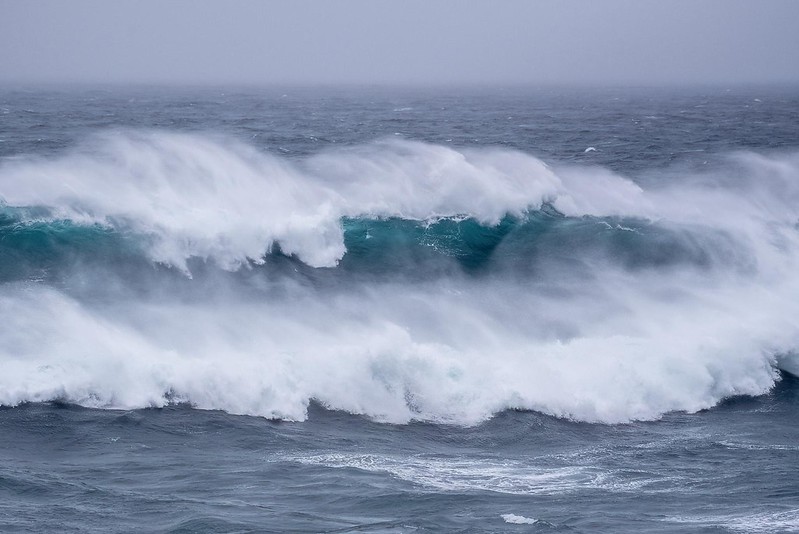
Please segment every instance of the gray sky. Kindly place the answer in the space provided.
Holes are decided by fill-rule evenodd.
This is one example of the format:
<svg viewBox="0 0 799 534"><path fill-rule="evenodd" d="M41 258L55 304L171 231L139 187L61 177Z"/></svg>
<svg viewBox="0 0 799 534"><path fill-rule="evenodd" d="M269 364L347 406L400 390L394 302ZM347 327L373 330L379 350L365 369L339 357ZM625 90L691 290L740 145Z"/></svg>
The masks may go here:
<svg viewBox="0 0 799 534"><path fill-rule="evenodd" d="M0 0L0 82L283 83L433 83L634 84L799 82L799 0L594 0L533 0L455 1L419 0L217 1L195 0Z"/></svg>

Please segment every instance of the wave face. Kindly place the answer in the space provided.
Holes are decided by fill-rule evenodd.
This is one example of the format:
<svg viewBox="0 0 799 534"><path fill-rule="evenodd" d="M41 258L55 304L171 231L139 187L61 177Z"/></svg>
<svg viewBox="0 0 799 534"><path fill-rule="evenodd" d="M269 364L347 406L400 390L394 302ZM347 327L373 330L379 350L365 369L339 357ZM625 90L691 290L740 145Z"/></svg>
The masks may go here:
<svg viewBox="0 0 799 534"><path fill-rule="evenodd" d="M534 410L575 420L610 423L655 418L674 410L698 411L733 395L757 395L770 391L782 370L799 370L799 154L732 153L699 172L672 167L640 183L601 167L548 165L524 152L495 149L457 149L419 142L384 140L286 160L227 139L164 132L134 131L99 135L70 152L51 158L15 158L0 166L0 307L4 319L0 324L0 404L60 400L98 407L145 407L185 401L195 407L302 421L311 402L389 422L417 420L473 424L506 409Z"/></svg>

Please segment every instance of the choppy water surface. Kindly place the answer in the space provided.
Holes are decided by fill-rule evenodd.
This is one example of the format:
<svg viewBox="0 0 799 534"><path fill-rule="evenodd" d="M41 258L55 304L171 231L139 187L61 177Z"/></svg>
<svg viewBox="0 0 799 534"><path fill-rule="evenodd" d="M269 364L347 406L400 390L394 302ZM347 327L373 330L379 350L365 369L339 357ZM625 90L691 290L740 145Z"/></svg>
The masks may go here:
<svg viewBox="0 0 799 534"><path fill-rule="evenodd" d="M596 90L166 89L17 90L0 91L0 405L0 523L4 531L440 531L787 532L799 530L796 411L799 338L799 93L794 89Z"/></svg>

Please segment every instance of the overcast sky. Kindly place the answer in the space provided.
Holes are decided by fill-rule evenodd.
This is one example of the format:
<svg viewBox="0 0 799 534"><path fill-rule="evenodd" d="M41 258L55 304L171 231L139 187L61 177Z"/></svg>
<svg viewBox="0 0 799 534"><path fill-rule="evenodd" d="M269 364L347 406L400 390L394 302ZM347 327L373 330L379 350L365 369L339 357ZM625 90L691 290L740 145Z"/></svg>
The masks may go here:
<svg viewBox="0 0 799 534"><path fill-rule="evenodd" d="M240 0L217 1L197 0L0 0L0 82L29 82L252 83L306 83L433 84L448 83L617 84L750 83L799 82L799 0L688 0L666 1L632 0L505 0L483 1L389 0L294 1Z"/></svg>

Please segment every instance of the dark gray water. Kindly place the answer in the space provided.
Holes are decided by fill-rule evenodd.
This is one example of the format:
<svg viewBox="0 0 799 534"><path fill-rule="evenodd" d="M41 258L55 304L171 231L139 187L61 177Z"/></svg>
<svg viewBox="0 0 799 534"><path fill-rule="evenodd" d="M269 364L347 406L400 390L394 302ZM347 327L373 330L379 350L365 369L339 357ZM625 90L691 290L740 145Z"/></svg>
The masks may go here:
<svg viewBox="0 0 799 534"><path fill-rule="evenodd" d="M312 89L291 87L240 90L234 88L179 90L145 88L77 89L70 90L4 89L1 99L3 128L0 155L7 156L23 153L47 154L73 146L98 130L124 128L159 129L230 135L256 147L279 155L298 156L311 154L332 146L367 143L390 135L452 146L500 146L525 151L550 162L589 162L619 171L650 170L674 162L704 160L711 156L742 149L796 148L799 96L794 88L620 89L529 89L515 88L398 90L351 88ZM591 145L598 151L583 153Z"/></svg>
<svg viewBox="0 0 799 534"><path fill-rule="evenodd" d="M412 89L5 89L0 94L0 529L4 532L523 532L799 532L799 418L799 324L799 92L795 88L647 90Z"/></svg>
<svg viewBox="0 0 799 534"><path fill-rule="evenodd" d="M759 398L731 400L712 410L692 415L672 414L657 422L607 426L574 423L527 412L505 412L474 429L418 423L396 426L373 423L359 417L313 408L309 420L300 423L276 422L181 407L130 412L90 410L60 404L31 405L2 411L3 489L3 530L78 531L138 530L184 532L299 531L384 531L699 532L795 532L799 491L794 478L799 439L797 429L798 383L789 377L772 393ZM505 523L506 513L530 519L524 524Z"/></svg>

